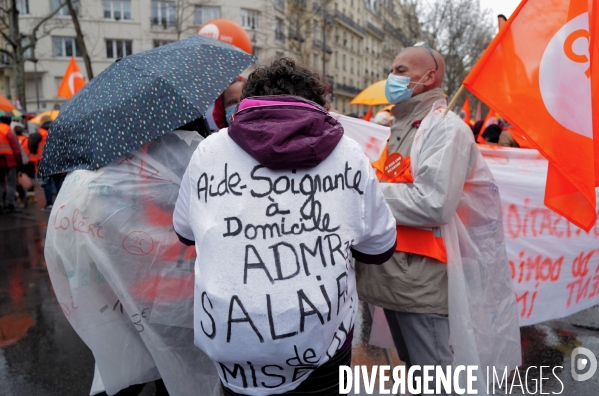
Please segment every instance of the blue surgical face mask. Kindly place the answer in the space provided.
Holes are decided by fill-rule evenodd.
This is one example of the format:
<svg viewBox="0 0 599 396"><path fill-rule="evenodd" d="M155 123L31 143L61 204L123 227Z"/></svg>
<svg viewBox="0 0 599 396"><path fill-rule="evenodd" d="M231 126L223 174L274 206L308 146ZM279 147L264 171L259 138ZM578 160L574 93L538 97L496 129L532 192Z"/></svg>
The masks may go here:
<svg viewBox="0 0 599 396"><path fill-rule="evenodd" d="M225 109L225 113L227 124L230 124L232 116L233 116L236 110L238 104L234 104L229 106Z"/></svg>
<svg viewBox="0 0 599 396"><path fill-rule="evenodd" d="M397 104L409 99L413 96L414 88L408 90L411 81L409 77L405 76L400 76L392 74L389 74L386 83L385 90L385 94L388 101L392 104ZM426 74L413 86L421 84L420 82L426 75Z"/></svg>

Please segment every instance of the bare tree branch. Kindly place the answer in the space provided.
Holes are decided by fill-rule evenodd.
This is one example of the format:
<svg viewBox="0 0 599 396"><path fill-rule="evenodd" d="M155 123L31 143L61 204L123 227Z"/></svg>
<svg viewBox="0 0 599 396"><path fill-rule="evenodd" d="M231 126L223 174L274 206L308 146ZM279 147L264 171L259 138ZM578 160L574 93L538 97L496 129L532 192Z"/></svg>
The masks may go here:
<svg viewBox="0 0 599 396"><path fill-rule="evenodd" d="M0 53L8 55L12 60L13 58L13 53L7 50L0 48Z"/></svg>
<svg viewBox="0 0 599 396"><path fill-rule="evenodd" d="M49 14L39 20L34 26L32 30L30 35L32 38L32 43L33 41L37 42L37 33L40 28L49 20L59 13L61 9L66 5L66 1L63 0L57 8Z"/></svg>
<svg viewBox="0 0 599 396"><path fill-rule="evenodd" d="M493 23L487 11L481 10L477 0L433 0L429 1L421 0L403 0L401 6L406 22L402 28L404 37L404 44L413 45L416 41L424 40L444 56L446 68L444 87L450 97L457 91L467 74L493 37Z"/></svg>

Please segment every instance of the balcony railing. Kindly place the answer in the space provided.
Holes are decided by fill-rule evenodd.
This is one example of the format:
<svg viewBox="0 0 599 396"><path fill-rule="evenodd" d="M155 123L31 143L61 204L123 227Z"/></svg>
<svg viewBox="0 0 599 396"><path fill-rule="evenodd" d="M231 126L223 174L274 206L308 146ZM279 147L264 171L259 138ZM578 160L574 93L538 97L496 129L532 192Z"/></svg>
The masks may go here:
<svg viewBox="0 0 599 396"><path fill-rule="evenodd" d="M335 16L335 18L339 20L339 21L355 31L359 34L364 35L366 34L365 28L361 26L350 18L338 11L336 11Z"/></svg>
<svg viewBox="0 0 599 396"><path fill-rule="evenodd" d="M342 91L351 94L356 95L362 91L358 88L350 85L335 83L335 90L338 91Z"/></svg>
<svg viewBox="0 0 599 396"><path fill-rule="evenodd" d="M165 29L170 28L176 27L177 26L177 22L176 18L165 18L151 17L151 26L154 27L161 27Z"/></svg>
<svg viewBox="0 0 599 396"><path fill-rule="evenodd" d="M403 42L404 37L403 36L400 31L389 23L390 22L385 21L384 25L384 29L388 31L392 36L398 40Z"/></svg>
<svg viewBox="0 0 599 396"><path fill-rule="evenodd" d="M319 39L314 38L313 41L313 45L314 47L319 49L322 50L323 44L321 40ZM329 54L330 54L333 52L331 48L327 45L325 45L325 52Z"/></svg>
<svg viewBox="0 0 599 396"><path fill-rule="evenodd" d="M375 26L369 22L366 22L366 28L372 32L379 37L379 38L384 39L384 35L385 35L383 31L379 29Z"/></svg>

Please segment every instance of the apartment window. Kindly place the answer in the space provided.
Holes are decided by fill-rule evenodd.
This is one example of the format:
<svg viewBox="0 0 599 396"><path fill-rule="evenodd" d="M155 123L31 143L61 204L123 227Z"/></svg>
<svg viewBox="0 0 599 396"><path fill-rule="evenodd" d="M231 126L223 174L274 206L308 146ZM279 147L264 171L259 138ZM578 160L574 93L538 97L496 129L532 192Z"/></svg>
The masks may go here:
<svg viewBox="0 0 599 396"><path fill-rule="evenodd" d="M119 59L132 54L132 40L106 40L106 57L109 59Z"/></svg>
<svg viewBox="0 0 599 396"><path fill-rule="evenodd" d="M171 40L153 40L153 47L155 48L168 44L175 42Z"/></svg>
<svg viewBox="0 0 599 396"><path fill-rule="evenodd" d="M16 3L16 7L20 15L27 15L30 13L29 10L29 0L17 0Z"/></svg>
<svg viewBox="0 0 599 396"><path fill-rule="evenodd" d="M275 56L276 59L279 59L284 57L285 55L285 53L281 51L276 51Z"/></svg>
<svg viewBox="0 0 599 396"><path fill-rule="evenodd" d="M51 0L51 10L54 11L60 8L61 9L57 12L56 16L63 17L70 17L69 8L65 5L64 0ZM80 15L80 11L79 9L80 7L79 0L73 0L72 2L73 8L74 8L77 15Z"/></svg>
<svg viewBox="0 0 599 396"><path fill-rule="evenodd" d="M0 53L0 65L5 65L3 66L10 65L11 63L11 58L7 55L9 54L4 53Z"/></svg>
<svg viewBox="0 0 599 396"><path fill-rule="evenodd" d="M55 57L72 57L70 56L82 57L81 52L78 46L74 37L53 37L53 53Z"/></svg>
<svg viewBox="0 0 599 396"><path fill-rule="evenodd" d="M342 59L342 67L345 72L346 70L346 56L347 55L343 54Z"/></svg>
<svg viewBox="0 0 599 396"><path fill-rule="evenodd" d="M274 0L274 5L278 10L283 11L285 10L285 0Z"/></svg>
<svg viewBox="0 0 599 396"><path fill-rule="evenodd" d="M360 66L360 62L358 59L357 64L357 74L359 77L361 68Z"/></svg>
<svg viewBox="0 0 599 396"><path fill-rule="evenodd" d="M247 9L241 9L241 24L244 28L253 29L257 29L259 26L259 18L260 14L258 11Z"/></svg>
<svg viewBox="0 0 599 396"><path fill-rule="evenodd" d="M313 58L313 66L316 70L319 66L319 57L318 55L314 55Z"/></svg>
<svg viewBox="0 0 599 396"><path fill-rule="evenodd" d="M123 20L131 20L131 1L120 0L103 0L104 19Z"/></svg>
<svg viewBox="0 0 599 396"><path fill-rule="evenodd" d="M338 53L336 50L334 54L335 62L335 67L337 68L339 67L338 62Z"/></svg>
<svg viewBox="0 0 599 396"><path fill-rule="evenodd" d="M319 40L320 38L320 33L319 24L317 20L313 21L313 39L315 40Z"/></svg>
<svg viewBox="0 0 599 396"><path fill-rule="evenodd" d="M28 98L36 98L36 92L40 98L44 97L43 92L42 78L38 76L37 81L37 91L36 88L36 79L34 78L27 78L25 82L25 86L26 96Z"/></svg>
<svg viewBox="0 0 599 396"><path fill-rule="evenodd" d="M352 73L353 75L354 69L354 61L353 57L351 58L350 59L350 73Z"/></svg>
<svg viewBox="0 0 599 396"><path fill-rule="evenodd" d="M282 43L286 42L285 41L284 27L284 23L283 19L279 18L276 18L275 35L275 41Z"/></svg>
<svg viewBox="0 0 599 396"><path fill-rule="evenodd" d="M176 21L175 2L165 1L151 1L151 23L155 26L172 27L176 25Z"/></svg>
<svg viewBox="0 0 599 396"><path fill-rule="evenodd" d="M216 19L221 17L221 12L220 7L214 7L196 6L195 11L195 25L202 25L207 22L211 20Z"/></svg>
<svg viewBox="0 0 599 396"><path fill-rule="evenodd" d="M21 35L21 44L23 48L27 46L31 43L30 38L30 36L26 35ZM24 59L30 59L34 58L33 49L34 48L28 48L23 54Z"/></svg>

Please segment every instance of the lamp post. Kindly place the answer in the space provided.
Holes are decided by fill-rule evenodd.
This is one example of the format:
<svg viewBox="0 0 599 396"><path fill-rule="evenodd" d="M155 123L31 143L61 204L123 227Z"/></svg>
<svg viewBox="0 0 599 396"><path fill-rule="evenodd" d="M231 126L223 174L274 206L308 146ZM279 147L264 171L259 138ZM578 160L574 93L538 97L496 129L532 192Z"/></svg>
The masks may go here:
<svg viewBox="0 0 599 396"><path fill-rule="evenodd" d="M256 51L256 41L257 43L256 37L255 22L252 18L252 27L251 25L252 35L251 39L252 45L252 54L256 59L257 61Z"/></svg>
<svg viewBox="0 0 599 396"><path fill-rule="evenodd" d="M322 0L321 9L322 7L322 17L323 21L322 26L322 69L323 77L326 81L326 27L327 19L326 4L327 0Z"/></svg>
<svg viewBox="0 0 599 396"><path fill-rule="evenodd" d="M35 57L35 56L31 59L34 64L34 80L35 84L36 98L37 110L39 113L40 107L40 99L39 95L38 78L37 65L38 61Z"/></svg>

